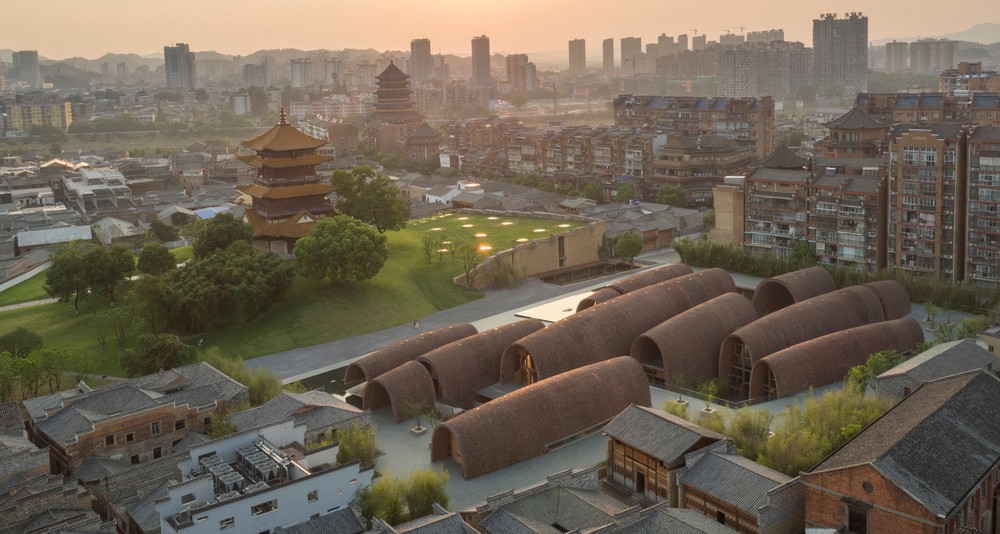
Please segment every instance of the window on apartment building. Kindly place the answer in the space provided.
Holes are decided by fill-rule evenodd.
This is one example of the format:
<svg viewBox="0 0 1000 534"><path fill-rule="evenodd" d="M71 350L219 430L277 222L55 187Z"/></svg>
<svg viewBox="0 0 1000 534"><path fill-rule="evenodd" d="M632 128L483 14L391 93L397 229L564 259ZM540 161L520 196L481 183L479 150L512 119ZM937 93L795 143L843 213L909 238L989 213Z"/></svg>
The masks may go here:
<svg viewBox="0 0 1000 534"><path fill-rule="evenodd" d="M175 430L181 430L185 428L185 420L179 420L175 421Z"/></svg>
<svg viewBox="0 0 1000 534"><path fill-rule="evenodd" d="M225 519L220 520L219 529L222 530L226 530L235 527L235 521L234 517L230 517Z"/></svg>
<svg viewBox="0 0 1000 534"><path fill-rule="evenodd" d="M159 447L153 449L153 458L156 459L160 458L162 455L162 449Z"/></svg>
<svg viewBox="0 0 1000 534"><path fill-rule="evenodd" d="M151 425L151 434L155 436L160 434L160 423L158 422L152 422Z"/></svg>
<svg viewBox="0 0 1000 534"><path fill-rule="evenodd" d="M110 446L115 444L115 440L114 435L107 435L105 438L105 444L106 446Z"/></svg>
<svg viewBox="0 0 1000 534"><path fill-rule="evenodd" d="M261 515L273 511L277 509L277 500L275 499L266 502L255 505L251 507L251 511L252 515Z"/></svg>
<svg viewBox="0 0 1000 534"><path fill-rule="evenodd" d="M134 433L128 433L126 436L126 442L133 442L134 440Z"/></svg>
<svg viewBox="0 0 1000 534"><path fill-rule="evenodd" d="M318 490L312 490L314 491L310 491L307 495L307 498L308 502L313 502L318 500Z"/></svg>
<svg viewBox="0 0 1000 534"><path fill-rule="evenodd" d="M139 455L133 455L130 457L130 461L131 465L135 465L139 463L140 459Z"/></svg>
<svg viewBox="0 0 1000 534"><path fill-rule="evenodd" d="M848 520L847 531L851 534L867 534L868 530L868 526L867 521L868 517L868 509L863 507L852 505L848 505Z"/></svg>

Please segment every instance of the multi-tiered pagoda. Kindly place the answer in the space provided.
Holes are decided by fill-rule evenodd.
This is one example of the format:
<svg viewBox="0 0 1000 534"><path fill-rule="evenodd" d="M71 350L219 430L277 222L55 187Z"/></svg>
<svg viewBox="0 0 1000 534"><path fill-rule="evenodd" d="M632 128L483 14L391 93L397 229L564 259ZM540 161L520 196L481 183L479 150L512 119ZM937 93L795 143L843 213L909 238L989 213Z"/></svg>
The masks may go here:
<svg viewBox="0 0 1000 534"><path fill-rule="evenodd" d="M395 153L405 160L417 162L424 161L438 162L440 134L424 122L424 117L415 110L411 95L409 77L391 62L389 66L376 77L376 94L375 111L370 126L370 133L379 152Z"/></svg>
<svg viewBox="0 0 1000 534"><path fill-rule="evenodd" d="M263 135L241 144L255 151L253 155L239 156L240 160L257 169L257 176L252 184L237 188L252 198L252 206L245 210L244 220L252 226L254 234L254 245L258 248L277 253L290 253L297 239L306 235L316 220L333 212L333 206L325 197L335 189L330 184L324 183L315 171L316 165L332 160L331 156L317 154L316 150L327 142L310 136L290 125L282 108L279 123Z"/></svg>

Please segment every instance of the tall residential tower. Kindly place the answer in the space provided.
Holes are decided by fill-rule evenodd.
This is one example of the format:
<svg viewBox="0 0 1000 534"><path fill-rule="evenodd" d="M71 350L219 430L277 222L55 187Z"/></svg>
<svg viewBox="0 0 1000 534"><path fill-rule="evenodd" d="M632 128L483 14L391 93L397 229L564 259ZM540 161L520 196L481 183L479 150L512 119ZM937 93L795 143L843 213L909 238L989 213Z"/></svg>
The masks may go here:
<svg viewBox="0 0 1000 534"><path fill-rule="evenodd" d="M847 94L867 91L868 45L868 18L861 13L853 12L846 14L844 18L839 18L834 14L824 14L813 21L813 46L814 54L815 84L821 87L832 83L843 84Z"/></svg>
<svg viewBox="0 0 1000 534"><path fill-rule="evenodd" d="M472 84L474 89L490 89L492 86L490 58L490 42L487 36L483 35L472 39Z"/></svg>
<svg viewBox="0 0 1000 534"><path fill-rule="evenodd" d="M196 76L195 57L194 53L190 51L188 43L177 43L176 46L164 46L164 52L166 81L168 89L194 90L195 86Z"/></svg>
<svg viewBox="0 0 1000 534"><path fill-rule="evenodd" d="M586 41L582 39L569 40L569 71L572 76L582 76L586 74Z"/></svg>

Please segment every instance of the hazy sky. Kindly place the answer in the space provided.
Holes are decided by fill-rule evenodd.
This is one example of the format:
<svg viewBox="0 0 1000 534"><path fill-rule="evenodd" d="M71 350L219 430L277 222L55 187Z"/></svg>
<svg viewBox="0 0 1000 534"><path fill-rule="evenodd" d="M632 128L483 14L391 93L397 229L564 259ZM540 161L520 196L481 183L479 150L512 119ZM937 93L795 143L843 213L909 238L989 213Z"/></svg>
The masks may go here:
<svg viewBox="0 0 1000 534"><path fill-rule="evenodd" d="M37 49L41 55L52 58L79 56L95 58L108 52L162 53L163 45L186 41L194 51L213 50L229 54L246 54L262 48L339 49L345 47L408 50L411 38L430 37L433 53L448 52L469 56L471 36L483 34L490 36L492 51L501 53L565 50L569 39L586 38L589 50L598 50L601 38L616 37L629 36L640 36L645 44L660 34L707 33L711 40L727 30L737 33L741 24L747 31L782 28L788 40L801 40L811 47L811 22L819 13L861 11L869 16L869 39L945 34L965 29L981 22L1000 22L1000 4L995 0L870 0L866 1L812 0L631 0L620 2L609 0L91 0L1 0L0 17L6 21L0 34L0 48Z"/></svg>

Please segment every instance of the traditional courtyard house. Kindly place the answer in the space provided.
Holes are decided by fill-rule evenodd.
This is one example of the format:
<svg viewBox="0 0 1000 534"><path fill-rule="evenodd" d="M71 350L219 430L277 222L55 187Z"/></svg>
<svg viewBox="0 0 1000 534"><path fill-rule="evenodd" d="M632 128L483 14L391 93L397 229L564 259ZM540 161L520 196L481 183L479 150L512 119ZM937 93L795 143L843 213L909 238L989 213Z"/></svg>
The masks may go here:
<svg viewBox="0 0 1000 534"><path fill-rule="evenodd" d="M802 531L803 517L803 492L797 480L736 454L713 448L689 454L686 461L689 466L680 478L681 505L685 508L694 509L742 534L796 534Z"/></svg>
<svg viewBox="0 0 1000 534"><path fill-rule="evenodd" d="M608 437L608 452L607 461L609 482L630 494L635 494L642 499L655 502L667 502L672 507L679 506L677 474L685 465L685 454L724 441L726 437L680 418L653 408L631 405L614 418L603 430Z"/></svg>
<svg viewBox="0 0 1000 534"><path fill-rule="evenodd" d="M995 417L1000 397L1000 379L983 370L935 380L919 388L810 471L799 476L805 490L805 524L807 528L841 529L851 533L880 532L934 533L947 532L995 532L996 505L995 498L1000 460L1000 419Z"/></svg>
<svg viewBox="0 0 1000 534"><path fill-rule="evenodd" d="M206 430L220 413L247 400L247 389L210 365L202 362L125 381L97 389L65 397L58 393L23 401L29 415L28 428L30 439L40 447L49 447L52 472L69 475L89 459L99 457L117 459L134 464L161 457L190 432Z"/></svg>
<svg viewBox="0 0 1000 534"><path fill-rule="evenodd" d="M293 418L297 426L305 424L304 445L308 446L322 442L326 439L334 440L338 431L352 425L371 426L370 414L342 401L323 391L317 390L304 393L294 393L283 391L263 405L233 414L229 419L239 432Z"/></svg>
<svg viewBox="0 0 1000 534"><path fill-rule="evenodd" d="M315 153L326 141L310 137L287 122L283 109L278 124L262 135L242 144L256 153L238 157L242 161L258 170L252 184L237 187L237 190L252 198L252 206L246 209L243 219L253 227L255 247L277 253L291 253L296 239L306 236L316 220L333 212L333 204L325 197L335 189L316 174L315 167L334 158Z"/></svg>
<svg viewBox="0 0 1000 534"><path fill-rule="evenodd" d="M985 347L983 343L970 339L965 339L936 345L875 377L874 391L878 396L897 400L906 397L926 383L949 376L981 369L997 375L998 366L997 357Z"/></svg>

